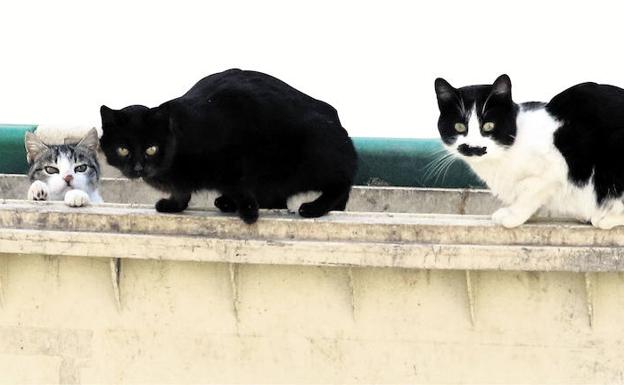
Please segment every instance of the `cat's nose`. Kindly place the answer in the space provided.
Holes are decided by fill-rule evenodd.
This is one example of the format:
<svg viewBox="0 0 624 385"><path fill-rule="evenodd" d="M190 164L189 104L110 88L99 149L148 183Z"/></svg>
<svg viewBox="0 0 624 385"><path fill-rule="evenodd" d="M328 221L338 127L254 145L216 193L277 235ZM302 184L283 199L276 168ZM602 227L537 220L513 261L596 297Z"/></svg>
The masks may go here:
<svg viewBox="0 0 624 385"><path fill-rule="evenodd" d="M141 172L143 170L143 166L141 164L137 163L136 165L135 163L134 170L136 172Z"/></svg>
<svg viewBox="0 0 624 385"><path fill-rule="evenodd" d="M72 182L73 178L73 176L71 175L67 175L63 178L64 180L68 185Z"/></svg>

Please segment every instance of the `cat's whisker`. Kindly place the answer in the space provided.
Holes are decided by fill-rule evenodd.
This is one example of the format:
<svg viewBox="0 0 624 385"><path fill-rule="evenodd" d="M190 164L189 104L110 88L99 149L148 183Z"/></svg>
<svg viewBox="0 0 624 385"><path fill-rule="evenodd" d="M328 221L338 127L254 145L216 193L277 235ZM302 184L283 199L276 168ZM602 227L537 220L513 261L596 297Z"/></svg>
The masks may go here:
<svg viewBox="0 0 624 385"><path fill-rule="evenodd" d="M436 177L434 181L434 183L438 184L438 181L443 182L445 178L445 170L447 170L450 164L452 164L454 160L450 157L446 157L439 167L436 172ZM441 179L439 178L442 177Z"/></svg>
<svg viewBox="0 0 624 385"><path fill-rule="evenodd" d="M448 155L442 155L435 158L426 165L423 168L425 179L427 179L428 175L430 175L440 164L447 156Z"/></svg>
<svg viewBox="0 0 624 385"><path fill-rule="evenodd" d="M445 170L443 178L442 179L442 183L445 180L448 172L455 162L455 159L453 158L451 158L447 164L446 170Z"/></svg>
<svg viewBox="0 0 624 385"><path fill-rule="evenodd" d="M422 169L426 169L431 165L450 154L446 149L442 149L437 151L432 154L433 158L433 159L424 166L423 165Z"/></svg>
<svg viewBox="0 0 624 385"><path fill-rule="evenodd" d="M440 163L438 167L434 170L434 172L432 176L435 176L435 182L437 183L442 173L449 163L451 163L455 160L453 158L449 156L450 157L445 157Z"/></svg>
<svg viewBox="0 0 624 385"><path fill-rule="evenodd" d="M427 181L435 177L434 182L436 184L438 179L440 174L444 169L448 163L454 161L454 157L452 153L448 153L433 159L426 167L425 165L424 181Z"/></svg>

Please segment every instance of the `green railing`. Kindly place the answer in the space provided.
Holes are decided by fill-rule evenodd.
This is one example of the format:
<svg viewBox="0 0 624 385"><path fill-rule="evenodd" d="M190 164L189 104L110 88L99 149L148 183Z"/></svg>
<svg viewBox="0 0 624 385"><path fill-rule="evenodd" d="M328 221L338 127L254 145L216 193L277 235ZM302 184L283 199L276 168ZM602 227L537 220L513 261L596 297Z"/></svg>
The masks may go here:
<svg viewBox="0 0 624 385"><path fill-rule="evenodd" d="M449 158L445 158L446 153L439 139L407 139L385 138L353 138L359 157L359 164L356 184L360 185L461 188L483 187L483 185L474 175L463 162ZM0 173L25 174L28 169L25 156L24 139L25 132L35 130L37 125L0 124Z"/></svg>
<svg viewBox="0 0 624 385"><path fill-rule="evenodd" d="M484 186L463 161L449 157L439 139L408 139L386 138L353 138L359 157L358 173L355 184L362 185L379 185L417 187L472 188L480 188Z"/></svg>
<svg viewBox="0 0 624 385"><path fill-rule="evenodd" d="M17 174L23 174L28 171L24 143L24 136L27 131L34 131L38 125L14 124L0 124L0 173Z"/></svg>

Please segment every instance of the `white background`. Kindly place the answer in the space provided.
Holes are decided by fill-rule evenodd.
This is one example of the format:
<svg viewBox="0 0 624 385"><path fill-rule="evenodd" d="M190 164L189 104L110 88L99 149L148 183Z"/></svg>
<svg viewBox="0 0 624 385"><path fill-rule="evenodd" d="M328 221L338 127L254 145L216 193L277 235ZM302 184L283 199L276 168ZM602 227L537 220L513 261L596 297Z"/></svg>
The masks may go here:
<svg viewBox="0 0 624 385"><path fill-rule="evenodd" d="M621 7L617 2L475 1L253 1L243 2L222 0L217 2L158 1L5 1L0 4L0 123L75 123L99 125L99 107L102 103L117 109L129 104L155 105L181 94L203 76L232 67L264 71L278 77L297 88L338 108L343 124L353 136L436 137L437 110L433 88L434 77L443 76L455 86L489 82L504 71L512 77L515 101L546 100L569 85L588 80L624 85L624 26Z"/></svg>

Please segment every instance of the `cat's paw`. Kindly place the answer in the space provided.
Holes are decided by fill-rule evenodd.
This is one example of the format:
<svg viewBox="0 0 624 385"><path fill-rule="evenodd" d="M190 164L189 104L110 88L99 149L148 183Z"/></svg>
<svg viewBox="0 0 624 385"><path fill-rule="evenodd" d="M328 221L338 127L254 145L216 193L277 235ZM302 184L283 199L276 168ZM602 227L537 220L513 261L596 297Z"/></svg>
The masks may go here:
<svg viewBox="0 0 624 385"><path fill-rule="evenodd" d="M64 200L65 204L71 207L81 207L86 206L90 204L90 200L89 195L85 192L81 190L74 189L69 191L65 194Z"/></svg>
<svg viewBox="0 0 624 385"><path fill-rule="evenodd" d="M610 216L602 216L598 218L591 218L591 224L595 227L604 230L609 230L617 226L624 226L624 218L619 215L612 215Z"/></svg>
<svg viewBox="0 0 624 385"><path fill-rule="evenodd" d="M237 208L235 202L229 197L225 195L224 195L217 197L214 202L215 207L216 207L222 212L227 213L231 213L236 212Z"/></svg>
<svg viewBox="0 0 624 385"><path fill-rule="evenodd" d="M323 207L319 206L316 200L312 202L305 203L300 206L298 211L300 216L307 218L314 218L321 217L329 212Z"/></svg>
<svg viewBox="0 0 624 385"><path fill-rule="evenodd" d="M526 222L527 219L525 215L519 215L509 208L504 207L499 209L492 214L492 221L497 224L501 225L507 228L511 228L519 226Z"/></svg>
<svg viewBox="0 0 624 385"><path fill-rule="evenodd" d="M44 182L40 181L34 181L31 185L28 191L27 196L27 200L41 201L45 201L48 199L49 191L47 186Z"/></svg>
<svg viewBox="0 0 624 385"><path fill-rule="evenodd" d="M167 199L163 198L158 201L155 206L156 211L163 213L176 213L184 211L186 208L186 206L183 207L178 201L171 199Z"/></svg>
<svg viewBox="0 0 624 385"><path fill-rule="evenodd" d="M252 224L256 222L259 216L259 208L257 203L253 203L249 202L250 203L245 203L240 205L239 210L239 215L242 220L247 224Z"/></svg>
<svg viewBox="0 0 624 385"><path fill-rule="evenodd" d="M313 201L319 198L322 192L314 191L308 191L306 192L298 193L287 198L287 208L288 212L293 213L297 213L298 209L300 208L302 204Z"/></svg>

